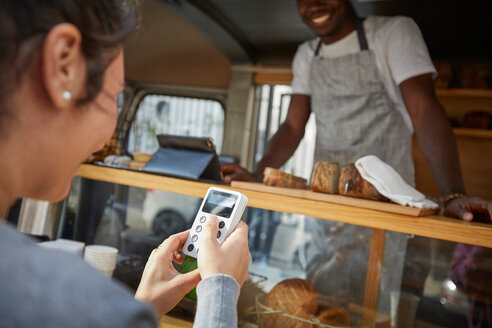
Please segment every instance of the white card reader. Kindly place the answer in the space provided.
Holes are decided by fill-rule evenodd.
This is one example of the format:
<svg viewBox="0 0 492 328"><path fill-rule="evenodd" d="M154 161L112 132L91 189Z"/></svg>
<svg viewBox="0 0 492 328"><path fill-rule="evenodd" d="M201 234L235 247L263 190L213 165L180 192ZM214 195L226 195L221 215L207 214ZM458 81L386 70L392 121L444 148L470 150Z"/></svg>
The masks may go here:
<svg viewBox="0 0 492 328"><path fill-rule="evenodd" d="M207 192L201 204L198 212L192 226L188 237L183 248L183 254L196 258L201 238L201 233L206 222L212 215L218 216L219 224L219 230L217 236L218 243L221 243L232 233L239 222L246 208L248 202L248 198L239 192L215 187L210 187Z"/></svg>

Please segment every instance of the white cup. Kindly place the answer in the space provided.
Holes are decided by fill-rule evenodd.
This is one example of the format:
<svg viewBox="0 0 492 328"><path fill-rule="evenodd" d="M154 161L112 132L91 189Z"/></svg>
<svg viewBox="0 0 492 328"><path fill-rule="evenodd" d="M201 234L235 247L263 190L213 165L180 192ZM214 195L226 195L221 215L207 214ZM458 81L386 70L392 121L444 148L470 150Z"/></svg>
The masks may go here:
<svg viewBox="0 0 492 328"><path fill-rule="evenodd" d="M54 241L48 241L39 243L38 245L44 248L51 249L55 249L60 250L74 254L79 256L82 257L85 244L81 242L71 241L73 240L60 239L58 239Z"/></svg>
<svg viewBox="0 0 492 328"><path fill-rule="evenodd" d="M391 328L411 328L413 327L420 298L415 295L403 292L391 292Z"/></svg>
<svg viewBox="0 0 492 328"><path fill-rule="evenodd" d="M119 250L113 247L98 245L90 245L85 248L84 258L86 262L93 266L105 276L111 277L116 265L118 251Z"/></svg>

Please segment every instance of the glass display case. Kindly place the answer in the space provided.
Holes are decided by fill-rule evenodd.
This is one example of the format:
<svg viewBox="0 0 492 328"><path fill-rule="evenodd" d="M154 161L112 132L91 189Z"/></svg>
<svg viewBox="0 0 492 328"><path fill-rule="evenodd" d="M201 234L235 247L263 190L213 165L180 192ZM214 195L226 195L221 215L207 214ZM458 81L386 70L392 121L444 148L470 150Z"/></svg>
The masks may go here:
<svg viewBox="0 0 492 328"><path fill-rule="evenodd" d="M249 197L248 209L243 219L249 224L249 245L252 256L249 278L242 289L238 304L240 327L276 327L275 316L285 316L289 321L282 327L326 327L341 326L335 320L325 324L321 319L321 311L343 309L347 321L342 326L359 327L410 327L409 323L413 322L413 327L480 327L480 320L490 320L492 291L492 226L477 222L467 223L437 215L429 215L407 208L385 208L381 203L354 205L326 201L318 196L311 199L309 193L299 196L257 188L248 188L233 185L232 189L242 192ZM73 229L74 238L92 244L96 236L99 243L104 243L104 234L97 236L108 223L104 214L109 206L116 212L120 220L118 265L113 277L133 289L137 287L147 256L160 242L171 234L189 228L203 196L212 184L155 175L141 172L83 164L74 183L68 206L77 213ZM318 295L317 311L304 318L271 310L265 299L282 281L298 279L312 283ZM184 299L176 309L162 319L162 327L191 327L195 303ZM110 196L114 200L112 205L105 204Z"/></svg>

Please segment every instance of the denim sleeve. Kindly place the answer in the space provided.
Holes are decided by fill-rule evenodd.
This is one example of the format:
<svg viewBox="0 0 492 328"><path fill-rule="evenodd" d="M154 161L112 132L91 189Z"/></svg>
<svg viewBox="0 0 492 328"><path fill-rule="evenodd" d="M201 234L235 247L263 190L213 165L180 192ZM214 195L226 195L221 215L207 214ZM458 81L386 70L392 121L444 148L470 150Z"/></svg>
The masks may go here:
<svg viewBox="0 0 492 328"><path fill-rule="evenodd" d="M197 298L198 296L197 311L193 327L198 328L224 328L237 327L237 303L240 290L240 286L233 277L223 274L217 274L202 280L197 287Z"/></svg>

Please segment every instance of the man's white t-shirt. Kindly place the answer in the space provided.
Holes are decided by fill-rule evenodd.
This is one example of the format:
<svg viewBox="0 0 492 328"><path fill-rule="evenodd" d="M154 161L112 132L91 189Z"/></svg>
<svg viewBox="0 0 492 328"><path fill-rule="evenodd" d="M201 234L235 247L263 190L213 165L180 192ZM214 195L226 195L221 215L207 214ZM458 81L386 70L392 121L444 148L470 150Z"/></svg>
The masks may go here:
<svg viewBox="0 0 492 328"><path fill-rule="evenodd" d="M400 111L408 127L413 131L412 123L406 108L398 85L405 80L419 75L431 73L436 77L436 72L419 28L411 18L399 16L395 17L368 16L363 23L369 49L375 52L376 63L381 80L387 90L389 98L393 101L395 108ZM293 74L292 89L294 94L300 94L311 95L309 84L310 66L319 38L304 42L299 46L293 61ZM336 42L328 45L322 44L318 55L327 58L331 58L359 52L360 48L356 31Z"/></svg>

